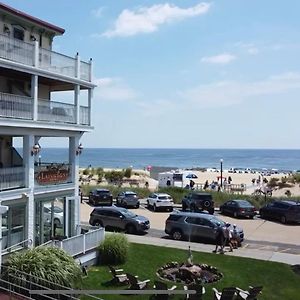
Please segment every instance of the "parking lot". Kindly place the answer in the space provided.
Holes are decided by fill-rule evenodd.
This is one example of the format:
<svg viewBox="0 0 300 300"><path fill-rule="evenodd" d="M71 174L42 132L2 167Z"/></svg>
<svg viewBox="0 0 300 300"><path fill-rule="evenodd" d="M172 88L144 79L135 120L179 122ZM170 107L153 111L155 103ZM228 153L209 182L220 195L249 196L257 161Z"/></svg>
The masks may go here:
<svg viewBox="0 0 300 300"><path fill-rule="evenodd" d="M251 249L260 249L269 250L286 253L300 254L300 241L299 237L300 233L300 225L289 224L285 225L276 222L263 220L258 217L251 219L238 219L220 215L217 211L215 214L223 220L232 224L237 224L238 226L243 228L245 236L245 241L242 246ZM150 236L159 237L161 238L167 236L164 232L165 222L170 213L168 212L154 212L146 208L145 202L141 200L141 205L139 209L132 209L134 213L147 217L150 221L151 226L149 232L145 237ZM85 223L89 221L89 216L93 208L87 203L82 203L81 208L81 222Z"/></svg>

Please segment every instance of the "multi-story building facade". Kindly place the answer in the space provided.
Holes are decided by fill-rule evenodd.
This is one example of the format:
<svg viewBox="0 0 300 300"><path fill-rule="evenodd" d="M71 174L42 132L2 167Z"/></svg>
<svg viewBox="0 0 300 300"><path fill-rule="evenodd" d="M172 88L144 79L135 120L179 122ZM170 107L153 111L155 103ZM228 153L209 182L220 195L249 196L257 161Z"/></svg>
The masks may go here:
<svg viewBox="0 0 300 300"><path fill-rule="evenodd" d="M2 238L0 242L2 246L2 253L27 245L36 246L44 243L55 236L75 236L80 223L79 216L78 178L79 158L82 149L80 139L83 133L92 130L91 121L91 111L92 91L95 86L92 82L92 63L81 61L78 54L70 57L52 50L53 38L64 33L64 29L41 20L19 11L0 2L0 196L2 219ZM41 159L43 150L43 141L54 137L65 139L68 146L67 161L51 161L46 163ZM71 99L63 101L67 90L71 95ZM58 101L53 100L54 94L60 100Z"/></svg>

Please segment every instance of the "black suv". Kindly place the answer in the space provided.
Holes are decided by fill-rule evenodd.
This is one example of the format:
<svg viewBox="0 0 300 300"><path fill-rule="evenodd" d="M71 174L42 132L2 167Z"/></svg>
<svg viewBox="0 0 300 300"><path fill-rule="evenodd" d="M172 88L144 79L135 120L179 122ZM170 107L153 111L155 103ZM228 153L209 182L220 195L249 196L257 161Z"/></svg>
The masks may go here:
<svg viewBox="0 0 300 300"><path fill-rule="evenodd" d="M209 214L214 214L214 202L213 202L211 194L208 193L192 192L185 196L182 200L182 210L185 211L188 209L193 212L201 211L205 210L209 212Z"/></svg>
<svg viewBox="0 0 300 300"><path fill-rule="evenodd" d="M115 206L109 207L98 207L93 210L90 215L89 224L93 226L99 226L107 228L116 228L121 230L125 230L128 233L135 233L147 231L150 227L149 219L143 216L137 215L128 210L124 208L120 208Z"/></svg>
<svg viewBox="0 0 300 300"><path fill-rule="evenodd" d="M110 191L106 189L94 189L96 190L92 190L89 194L89 203L95 205L107 205L111 206L113 203L113 197Z"/></svg>
<svg viewBox="0 0 300 300"><path fill-rule="evenodd" d="M291 201L285 200L281 200L283 201L274 201L268 204L260 209L260 217L264 219L270 218L271 219L276 219L280 221L280 222L284 224L288 222L295 222L300 223L300 203L298 202Z"/></svg>

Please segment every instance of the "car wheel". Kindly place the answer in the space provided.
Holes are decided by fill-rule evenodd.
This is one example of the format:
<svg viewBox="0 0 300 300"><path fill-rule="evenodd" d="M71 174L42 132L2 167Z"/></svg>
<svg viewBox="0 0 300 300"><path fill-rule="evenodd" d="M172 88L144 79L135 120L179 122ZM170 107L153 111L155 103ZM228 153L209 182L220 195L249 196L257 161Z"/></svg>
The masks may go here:
<svg viewBox="0 0 300 300"><path fill-rule="evenodd" d="M266 219L265 215L263 211L261 211L260 214L260 218L265 219Z"/></svg>
<svg viewBox="0 0 300 300"><path fill-rule="evenodd" d="M55 218L54 221L54 225L56 225L56 227L60 227L61 225L61 223L59 219Z"/></svg>
<svg viewBox="0 0 300 300"><path fill-rule="evenodd" d="M182 211L186 211L187 209L187 205L184 203L182 203Z"/></svg>
<svg viewBox="0 0 300 300"><path fill-rule="evenodd" d="M237 212L234 212L233 215L236 219L238 216Z"/></svg>
<svg viewBox="0 0 300 300"><path fill-rule="evenodd" d="M196 207L193 203L190 207L191 212L196 212Z"/></svg>
<svg viewBox="0 0 300 300"><path fill-rule="evenodd" d="M173 211L173 207L170 207L169 210L171 213Z"/></svg>
<svg viewBox="0 0 300 300"><path fill-rule="evenodd" d="M214 208L210 208L212 209L208 209L209 214L213 215L214 213Z"/></svg>
<svg viewBox="0 0 300 300"><path fill-rule="evenodd" d="M183 235L181 230L177 229L176 229L172 231L172 238L175 240L181 240L183 239Z"/></svg>
<svg viewBox="0 0 300 300"><path fill-rule="evenodd" d="M223 208L220 208L220 213L224 215L224 211Z"/></svg>
<svg viewBox="0 0 300 300"><path fill-rule="evenodd" d="M150 204L148 199L147 202L147 208L150 209Z"/></svg>
<svg viewBox="0 0 300 300"><path fill-rule="evenodd" d="M153 210L156 212L157 211L157 207L155 203L153 206Z"/></svg>
<svg viewBox="0 0 300 300"><path fill-rule="evenodd" d="M93 226L98 226L103 227L103 225L102 221L98 220L96 220L93 222Z"/></svg>
<svg viewBox="0 0 300 300"><path fill-rule="evenodd" d="M283 216L285 215L281 216L280 220L282 224L286 224L287 221L285 216Z"/></svg>
<svg viewBox="0 0 300 300"><path fill-rule="evenodd" d="M134 207L138 209L140 206L139 202L138 204Z"/></svg>
<svg viewBox="0 0 300 300"><path fill-rule="evenodd" d="M137 232L135 231L137 231L135 226L131 224L130 224L126 226L126 232L129 234L133 234Z"/></svg>

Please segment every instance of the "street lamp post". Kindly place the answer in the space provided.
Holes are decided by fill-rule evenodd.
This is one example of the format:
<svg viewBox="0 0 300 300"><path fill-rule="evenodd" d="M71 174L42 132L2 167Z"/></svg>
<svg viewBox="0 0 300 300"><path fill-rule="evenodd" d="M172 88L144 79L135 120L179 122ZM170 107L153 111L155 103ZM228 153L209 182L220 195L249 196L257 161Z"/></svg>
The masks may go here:
<svg viewBox="0 0 300 300"><path fill-rule="evenodd" d="M223 170L223 159L220 159L220 166L221 180L221 185L220 185L222 189L223 183L223 176L222 178Z"/></svg>

